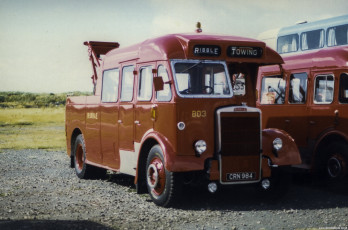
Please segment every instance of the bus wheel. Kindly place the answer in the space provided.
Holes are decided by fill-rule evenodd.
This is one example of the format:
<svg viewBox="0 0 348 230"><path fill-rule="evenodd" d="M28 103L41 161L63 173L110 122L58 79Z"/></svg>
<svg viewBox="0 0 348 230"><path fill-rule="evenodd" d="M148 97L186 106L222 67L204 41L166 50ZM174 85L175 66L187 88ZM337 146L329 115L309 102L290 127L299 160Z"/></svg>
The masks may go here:
<svg viewBox="0 0 348 230"><path fill-rule="evenodd" d="M339 143L333 143L328 146L327 150L326 167L326 173L329 179L335 181L335 180L339 180L343 178L347 175L348 169L348 146L347 144Z"/></svg>
<svg viewBox="0 0 348 230"><path fill-rule="evenodd" d="M151 149L148 156L146 166L146 181L149 194L154 203L160 206L170 206L173 201L178 189L175 182L174 173L168 171L165 167L163 153L161 147L158 145L154 145Z"/></svg>
<svg viewBox="0 0 348 230"><path fill-rule="evenodd" d="M101 178L105 176L106 174L106 170L101 168L99 168L89 165L85 163L86 157L85 144L84 139L82 134L81 134L77 136L74 147L73 155L75 171L77 176L82 179Z"/></svg>

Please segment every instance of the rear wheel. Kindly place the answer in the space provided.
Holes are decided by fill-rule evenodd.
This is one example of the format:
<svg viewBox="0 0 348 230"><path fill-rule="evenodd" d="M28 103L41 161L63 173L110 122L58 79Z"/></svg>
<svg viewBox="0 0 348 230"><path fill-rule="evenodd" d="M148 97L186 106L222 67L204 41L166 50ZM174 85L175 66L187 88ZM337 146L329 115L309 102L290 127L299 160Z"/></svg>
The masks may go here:
<svg viewBox="0 0 348 230"><path fill-rule="evenodd" d="M146 182L149 194L152 199L154 203L160 206L168 206L172 205L179 192L179 183L175 180L175 176L173 172L169 172L165 167L165 163L162 150L159 145L154 145L151 149L148 156L146 166Z"/></svg>
<svg viewBox="0 0 348 230"><path fill-rule="evenodd" d="M78 135L75 142L73 154L73 158L75 170L77 176L82 179L101 178L105 176L106 174L106 170L104 169L95 167L91 165L86 164L86 155L85 144L84 139L82 134Z"/></svg>

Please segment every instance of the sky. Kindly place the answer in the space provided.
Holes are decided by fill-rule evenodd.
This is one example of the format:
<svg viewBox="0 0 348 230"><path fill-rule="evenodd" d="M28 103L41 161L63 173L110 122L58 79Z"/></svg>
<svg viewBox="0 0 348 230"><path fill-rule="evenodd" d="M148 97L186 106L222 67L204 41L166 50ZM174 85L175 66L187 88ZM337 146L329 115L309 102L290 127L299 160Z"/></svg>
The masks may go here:
<svg viewBox="0 0 348 230"><path fill-rule="evenodd" d="M311 21L348 14L348 0L342 0L218 0L97 0L0 0L0 91L12 91L58 93L76 91L92 91L92 85L91 77L92 69L88 57L87 47L83 45L83 41L112 41L119 42L122 48L156 36L173 33L189 33L194 32L198 21L202 24L203 33L225 34L256 38L264 31L294 24L300 21Z"/></svg>

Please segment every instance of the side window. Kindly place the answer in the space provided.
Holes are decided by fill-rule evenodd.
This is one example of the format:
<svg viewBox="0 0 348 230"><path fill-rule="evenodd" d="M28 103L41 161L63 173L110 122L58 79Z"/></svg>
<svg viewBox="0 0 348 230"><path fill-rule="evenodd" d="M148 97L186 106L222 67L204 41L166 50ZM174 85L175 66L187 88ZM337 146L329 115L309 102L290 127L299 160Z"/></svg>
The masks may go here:
<svg viewBox="0 0 348 230"><path fill-rule="evenodd" d="M140 73L138 85L138 99L141 101L150 101L152 97L152 91L153 79L152 66L148 66L148 67L141 68Z"/></svg>
<svg viewBox="0 0 348 230"><path fill-rule="evenodd" d="M172 97L171 88L170 89L170 84L164 84L164 86L163 90L159 91L156 92L156 99L159 101L170 101ZM168 82L169 80L168 73L166 69L163 65L160 65L158 68L157 75L162 77L164 82Z"/></svg>
<svg viewBox="0 0 348 230"><path fill-rule="evenodd" d="M285 80L283 80L281 76L268 76L270 77L265 77L262 79L261 100L261 104L284 104L285 98Z"/></svg>
<svg viewBox="0 0 348 230"><path fill-rule="evenodd" d="M320 75L316 77L315 83L314 102L316 104L329 104L333 101L334 83L334 77L331 75Z"/></svg>
<svg viewBox="0 0 348 230"><path fill-rule="evenodd" d="M289 103L296 104L303 104L306 102L307 92L307 82L308 82L307 78L307 73L297 73L295 74L291 74L290 79L289 101Z"/></svg>
<svg viewBox="0 0 348 230"><path fill-rule="evenodd" d="M344 103L348 103L348 74L343 73L342 75L341 73L339 87L340 87L339 96L339 102Z"/></svg>
<svg viewBox="0 0 348 230"><path fill-rule="evenodd" d="M132 101L133 97L134 76L133 70L134 72L134 66L127 66L123 68L122 75L122 80L121 85L122 83L121 90L121 101Z"/></svg>
<svg viewBox="0 0 348 230"><path fill-rule="evenodd" d="M278 38L277 43L277 52L281 54L284 53L294 52L298 50L299 44L299 38L298 34L292 34L290 35L282 36Z"/></svg>
<svg viewBox="0 0 348 230"><path fill-rule="evenodd" d="M348 44L348 24L344 25L329 28L327 31L327 46L336 46Z"/></svg>
<svg viewBox="0 0 348 230"><path fill-rule="evenodd" d="M305 32L301 34L301 49L304 50L308 50L322 48L324 45L324 30L320 29L321 30L316 30Z"/></svg>
<svg viewBox="0 0 348 230"><path fill-rule="evenodd" d="M102 92L102 102L117 102L118 98L119 75L119 69L114 69L110 70L104 71L103 75Z"/></svg>

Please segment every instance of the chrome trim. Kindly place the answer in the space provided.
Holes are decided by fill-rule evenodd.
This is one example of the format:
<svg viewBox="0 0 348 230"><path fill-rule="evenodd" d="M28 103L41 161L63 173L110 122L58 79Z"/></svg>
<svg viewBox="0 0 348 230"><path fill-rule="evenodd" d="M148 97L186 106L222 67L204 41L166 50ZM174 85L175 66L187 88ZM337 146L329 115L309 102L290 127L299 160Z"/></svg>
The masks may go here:
<svg viewBox="0 0 348 230"><path fill-rule="evenodd" d="M231 98L233 95L233 90L227 66L225 61L211 60L191 59L171 59L170 62L171 67L175 86L175 90L177 94L178 95L183 98ZM199 63L197 62L206 63L213 63L222 64L224 67L226 76L230 90L230 94L226 95L205 95L201 94L199 95L184 95L180 93L179 88L177 83L176 74L175 70L174 65L179 62L186 63Z"/></svg>
<svg viewBox="0 0 348 230"><path fill-rule="evenodd" d="M217 148L216 150L218 155L219 161L220 181L220 183L224 185L239 184L249 184L256 183L260 182L262 178L261 174L262 170L262 131L261 120L262 122L261 110L257 108L244 106L229 106L231 107L226 107L218 109L217 109L216 113L217 125L217 132L218 138ZM220 155L221 149L221 113L224 112L229 112L233 113L244 112L258 112L260 117L260 163L259 167L260 171L259 172L259 176L258 180L247 181L235 182L223 182L222 179L222 166L221 153ZM244 111L240 110L244 109ZM237 109L237 111L234 110Z"/></svg>

